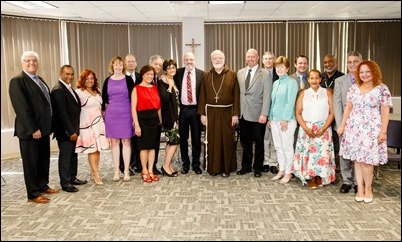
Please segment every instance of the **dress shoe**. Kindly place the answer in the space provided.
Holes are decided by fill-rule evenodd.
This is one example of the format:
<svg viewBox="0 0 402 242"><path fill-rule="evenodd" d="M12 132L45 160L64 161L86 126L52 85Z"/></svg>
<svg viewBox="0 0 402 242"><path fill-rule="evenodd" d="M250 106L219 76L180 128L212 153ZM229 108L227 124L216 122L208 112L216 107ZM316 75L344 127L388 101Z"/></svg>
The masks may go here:
<svg viewBox="0 0 402 242"><path fill-rule="evenodd" d="M251 170L242 169L238 171L235 173L238 175L243 175L251 172Z"/></svg>
<svg viewBox="0 0 402 242"><path fill-rule="evenodd" d="M281 179L284 175L286 173L283 171L279 171L281 172L278 172L276 176L275 176L270 180L274 180L273 181Z"/></svg>
<svg viewBox="0 0 402 242"><path fill-rule="evenodd" d="M373 197L364 197L363 199L364 203L371 203L373 201Z"/></svg>
<svg viewBox="0 0 402 242"><path fill-rule="evenodd" d="M288 183L292 177L292 174L285 174L283 178L279 181L279 183L284 184Z"/></svg>
<svg viewBox="0 0 402 242"><path fill-rule="evenodd" d="M69 185L69 186L62 187L63 192L64 191L73 193L74 192L78 192L79 190L75 187L73 185Z"/></svg>
<svg viewBox="0 0 402 242"><path fill-rule="evenodd" d="M364 197L360 197L356 196L355 199L357 202L361 202L364 201Z"/></svg>
<svg viewBox="0 0 402 242"><path fill-rule="evenodd" d="M30 202L39 203L49 203L50 201L51 200L47 198L41 195L35 198L27 200Z"/></svg>
<svg viewBox="0 0 402 242"><path fill-rule="evenodd" d="M172 173L168 173L162 165L161 170L163 176L173 177L177 177L178 175L179 174L174 171Z"/></svg>
<svg viewBox="0 0 402 242"><path fill-rule="evenodd" d="M258 178L262 176L262 173L260 172L256 172L253 174L255 175L253 176Z"/></svg>
<svg viewBox="0 0 402 242"><path fill-rule="evenodd" d="M222 173L221 176L225 178L229 177L230 175L230 173Z"/></svg>
<svg viewBox="0 0 402 242"><path fill-rule="evenodd" d="M202 174L202 170L198 167L194 167L193 170L196 174Z"/></svg>
<svg viewBox="0 0 402 242"><path fill-rule="evenodd" d="M134 172L141 172L142 170L142 168L140 167L134 167L133 171L134 169Z"/></svg>
<svg viewBox="0 0 402 242"><path fill-rule="evenodd" d="M340 192L343 193L348 193L351 188L351 185L346 184L342 184L341 189L340 187Z"/></svg>
<svg viewBox="0 0 402 242"><path fill-rule="evenodd" d="M270 171L270 166L268 165L263 165L262 169L262 173L263 171L265 173Z"/></svg>
<svg viewBox="0 0 402 242"><path fill-rule="evenodd" d="M55 189L49 188L47 190L42 193L51 194L59 193L61 190L59 189Z"/></svg>
<svg viewBox="0 0 402 242"><path fill-rule="evenodd" d="M83 185L87 183L87 180L81 180L77 178L75 179L71 182L73 185Z"/></svg>
<svg viewBox="0 0 402 242"><path fill-rule="evenodd" d="M131 168L129 168L129 176L134 176L135 174L133 169Z"/></svg>
<svg viewBox="0 0 402 242"><path fill-rule="evenodd" d="M277 174L279 171L277 167L275 166L271 166L270 168L270 172L273 174Z"/></svg>
<svg viewBox="0 0 402 242"><path fill-rule="evenodd" d="M161 175L162 174L155 166L153 169L153 174L157 175Z"/></svg>
<svg viewBox="0 0 402 242"><path fill-rule="evenodd" d="M354 185L353 188L354 188L354 192L357 193L358 191L358 185Z"/></svg>
<svg viewBox="0 0 402 242"><path fill-rule="evenodd" d="M184 169L180 172L183 174L187 174L189 171L189 169Z"/></svg>
<svg viewBox="0 0 402 242"><path fill-rule="evenodd" d="M315 177L311 177L313 178L308 182L308 187L312 190L316 189L317 187L317 185Z"/></svg>

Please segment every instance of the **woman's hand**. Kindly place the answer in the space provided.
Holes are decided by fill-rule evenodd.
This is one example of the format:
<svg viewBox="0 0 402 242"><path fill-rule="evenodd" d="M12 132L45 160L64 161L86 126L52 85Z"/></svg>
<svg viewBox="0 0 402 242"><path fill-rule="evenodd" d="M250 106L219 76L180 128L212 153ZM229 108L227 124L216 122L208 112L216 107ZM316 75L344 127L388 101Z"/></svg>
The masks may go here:
<svg viewBox="0 0 402 242"><path fill-rule="evenodd" d="M138 126L140 125L134 127L135 135L139 137L141 137L141 128Z"/></svg>

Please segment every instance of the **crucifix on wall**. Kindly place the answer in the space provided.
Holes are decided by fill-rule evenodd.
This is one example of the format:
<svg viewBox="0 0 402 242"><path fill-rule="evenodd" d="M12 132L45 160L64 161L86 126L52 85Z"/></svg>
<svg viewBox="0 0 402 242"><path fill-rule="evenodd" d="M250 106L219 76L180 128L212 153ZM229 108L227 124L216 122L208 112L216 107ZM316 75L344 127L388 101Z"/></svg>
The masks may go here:
<svg viewBox="0 0 402 242"><path fill-rule="evenodd" d="M191 52L194 54L195 52L195 48L199 46L201 46L201 44L196 44L194 40L194 39L193 37L191 44L185 44L186 46L190 46L192 50Z"/></svg>

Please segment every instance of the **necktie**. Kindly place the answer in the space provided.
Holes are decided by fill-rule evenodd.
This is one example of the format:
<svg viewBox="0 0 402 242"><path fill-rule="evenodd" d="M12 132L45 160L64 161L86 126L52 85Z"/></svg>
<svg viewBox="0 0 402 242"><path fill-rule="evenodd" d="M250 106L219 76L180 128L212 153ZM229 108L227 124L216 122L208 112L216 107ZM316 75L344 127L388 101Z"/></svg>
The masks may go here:
<svg viewBox="0 0 402 242"><path fill-rule="evenodd" d="M193 101L192 92L191 77L191 72L189 71L187 75L187 94L188 102L190 105Z"/></svg>
<svg viewBox="0 0 402 242"><path fill-rule="evenodd" d="M300 89L304 89L305 87L304 82L302 76L299 76L300 84Z"/></svg>
<svg viewBox="0 0 402 242"><path fill-rule="evenodd" d="M48 89L45 85L38 77L39 76L34 76L33 79L37 85L38 85L45 96L47 100L50 105L51 113L52 113L51 105L50 96Z"/></svg>
<svg viewBox="0 0 402 242"><path fill-rule="evenodd" d="M245 82L245 89L246 91L249 87L250 83L251 73L252 69L249 69L248 72Z"/></svg>

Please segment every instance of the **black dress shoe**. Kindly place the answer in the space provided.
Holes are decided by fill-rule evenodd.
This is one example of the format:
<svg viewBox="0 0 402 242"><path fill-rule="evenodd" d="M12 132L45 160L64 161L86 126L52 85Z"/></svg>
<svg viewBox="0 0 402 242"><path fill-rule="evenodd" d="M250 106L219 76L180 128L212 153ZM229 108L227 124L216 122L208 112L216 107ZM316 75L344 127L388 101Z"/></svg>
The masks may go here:
<svg viewBox="0 0 402 242"><path fill-rule="evenodd" d="M229 177L230 175L230 173L222 173L221 176L225 178Z"/></svg>
<svg viewBox="0 0 402 242"><path fill-rule="evenodd" d="M129 168L129 176L134 176L135 174L133 169Z"/></svg>
<svg viewBox="0 0 402 242"><path fill-rule="evenodd" d="M161 175L162 174L155 166L153 169L153 173L156 175Z"/></svg>
<svg viewBox="0 0 402 242"><path fill-rule="evenodd" d="M258 178L262 176L262 173L260 172L256 172L253 174L255 175L253 176Z"/></svg>
<svg viewBox="0 0 402 242"><path fill-rule="evenodd" d="M134 167L133 171L134 169L134 172L141 172L142 170L142 168L140 167Z"/></svg>
<svg viewBox="0 0 402 242"><path fill-rule="evenodd" d="M277 174L278 172L278 168L275 166L271 166L270 168L270 172L273 174Z"/></svg>
<svg viewBox="0 0 402 242"><path fill-rule="evenodd" d="M78 192L79 190L75 187L73 185L69 185L69 186L62 187L63 192L64 191L73 193L74 192Z"/></svg>
<svg viewBox="0 0 402 242"><path fill-rule="evenodd" d="M83 185L87 183L87 180L81 180L77 178L75 179L71 182L73 185Z"/></svg>
<svg viewBox="0 0 402 242"><path fill-rule="evenodd" d="M341 189L340 187L340 192L343 193L348 193L349 191L352 187L351 185L346 184L342 184Z"/></svg>
<svg viewBox="0 0 402 242"><path fill-rule="evenodd" d="M263 165L262 170L262 172L266 173L264 172L269 172L270 170L270 166L268 165Z"/></svg>
<svg viewBox="0 0 402 242"><path fill-rule="evenodd" d="M358 191L358 185L354 185L353 188L354 188L354 192L357 193Z"/></svg>
<svg viewBox="0 0 402 242"><path fill-rule="evenodd" d="M187 174L189 171L189 169L184 169L180 172L183 174Z"/></svg>
<svg viewBox="0 0 402 242"><path fill-rule="evenodd" d="M193 170L196 174L202 174L202 170L198 167L194 167Z"/></svg>
<svg viewBox="0 0 402 242"><path fill-rule="evenodd" d="M247 173L250 173L252 171L250 170L242 169L236 172L237 175L243 175Z"/></svg>

